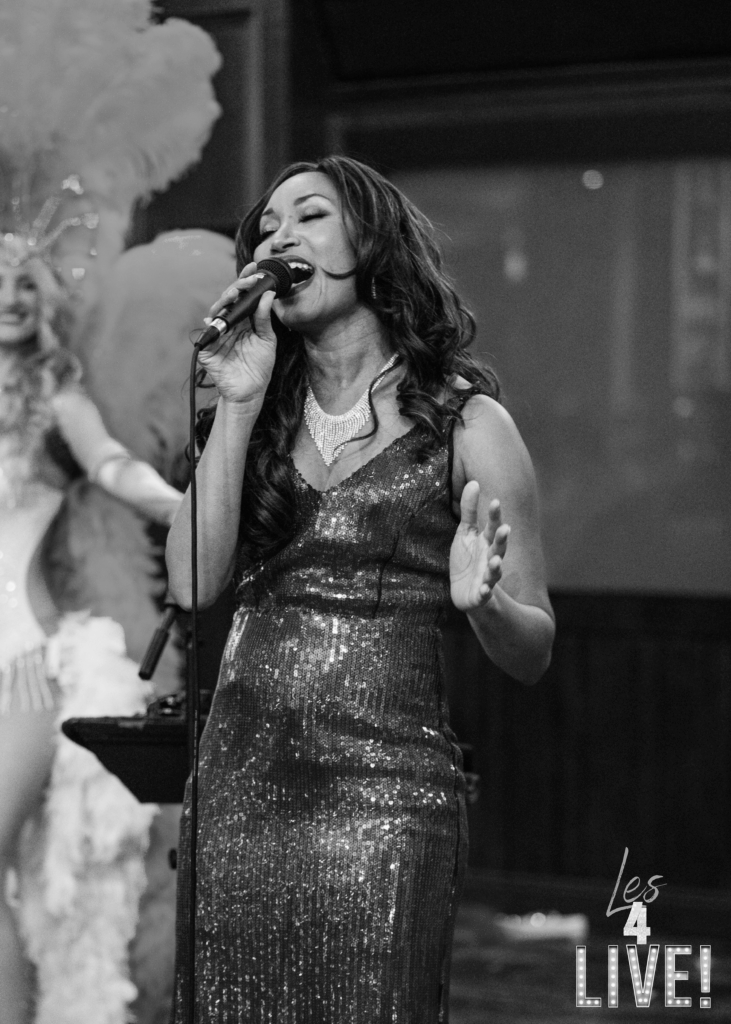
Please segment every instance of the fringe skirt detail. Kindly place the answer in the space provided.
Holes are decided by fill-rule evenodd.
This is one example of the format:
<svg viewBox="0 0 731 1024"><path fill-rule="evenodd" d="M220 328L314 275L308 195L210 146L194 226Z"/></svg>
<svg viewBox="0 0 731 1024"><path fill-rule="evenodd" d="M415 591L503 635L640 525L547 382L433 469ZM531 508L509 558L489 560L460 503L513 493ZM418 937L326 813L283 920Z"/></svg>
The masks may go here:
<svg viewBox="0 0 731 1024"><path fill-rule="evenodd" d="M12 711L33 712L56 709L58 701L58 688L55 680L49 679L46 664L46 645L44 644L23 652L8 663L0 667L0 715L6 714Z"/></svg>

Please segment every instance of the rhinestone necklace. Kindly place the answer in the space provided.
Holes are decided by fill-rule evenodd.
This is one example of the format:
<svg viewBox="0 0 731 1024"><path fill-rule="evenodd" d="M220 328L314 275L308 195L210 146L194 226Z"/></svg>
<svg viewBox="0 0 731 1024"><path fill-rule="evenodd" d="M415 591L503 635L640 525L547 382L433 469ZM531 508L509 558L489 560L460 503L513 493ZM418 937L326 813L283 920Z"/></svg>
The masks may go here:
<svg viewBox="0 0 731 1024"><path fill-rule="evenodd" d="M358 401L348 412L338 415L331 415L323 411L317 401L308 382L304 411L304 418L309 431L326 465L330 466L341 452L347 442L356 436L370 417L369 386ZM374 379L380 383L379 379L392 367L398 357L395 353Z"/></svg>

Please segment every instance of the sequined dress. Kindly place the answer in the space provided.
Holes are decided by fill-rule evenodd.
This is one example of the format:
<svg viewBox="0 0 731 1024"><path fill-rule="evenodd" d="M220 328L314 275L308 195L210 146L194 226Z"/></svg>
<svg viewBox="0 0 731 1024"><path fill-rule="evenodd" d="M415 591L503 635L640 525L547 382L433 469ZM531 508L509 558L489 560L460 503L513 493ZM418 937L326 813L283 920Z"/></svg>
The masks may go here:
<svg viewBox="0 0 731 1024"><path fill-rule="evenodd" d="M456 526L451 510L447 444L419 464L413 456L420 436L414 427L334 488L317 492L296 472L296 536L285 548L243 579L209 719L200 744L196 977L197 1024L435 1024L446 1021L451 938L467 847L461 755L448 725L439 622L449 601L448 554ZM180 852L175 1024L192 1022L186 1003L187 827L189 808L186 798Z"/></svg>

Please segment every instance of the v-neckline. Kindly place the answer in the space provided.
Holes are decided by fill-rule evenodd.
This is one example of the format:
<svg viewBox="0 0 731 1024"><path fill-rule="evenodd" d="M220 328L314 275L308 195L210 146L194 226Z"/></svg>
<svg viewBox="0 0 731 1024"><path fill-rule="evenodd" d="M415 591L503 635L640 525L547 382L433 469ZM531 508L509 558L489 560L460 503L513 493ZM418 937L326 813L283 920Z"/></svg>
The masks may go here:
<svg viewBox="0 0 731 1024"><path fill-rule="evenodd" d="M367 461L358 466L349 474L332 486L321 489L316 487L307 480L296 465L290 451L288 457L295 473L308 490L318 495L327 495L339 489L353 479L401 441L413 434L419 424L413 424L408 430L394 438Z"/></svg>

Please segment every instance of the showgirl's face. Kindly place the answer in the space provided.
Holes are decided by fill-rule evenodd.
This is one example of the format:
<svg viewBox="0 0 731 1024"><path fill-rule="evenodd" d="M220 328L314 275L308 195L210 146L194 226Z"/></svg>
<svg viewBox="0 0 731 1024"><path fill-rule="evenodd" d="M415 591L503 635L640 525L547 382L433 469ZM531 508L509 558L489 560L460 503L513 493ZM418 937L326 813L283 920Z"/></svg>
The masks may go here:
<svg viewBox="0 0 731 1024"><path fill-rule="evenodd" d="M260 219L260 241L253 254L256 261L275 256L297 256L305 259L315 267L313 277L293 287L289 295L275 301L274 310L283 324L306 335L320 331L352 315L358 307L354 272L356 256L350 240L337 191L330 179L322 172L303 172L287 179L274 191ZM327 273L351 275L341 279L334 278Z"/></svg>
<svg viewBox="0 0 731 1024"><path fill-rule="evenodd" d="M0 346L14 346L30 340L37 332L40 318L40 295L37 283L31 272L22 265L16 267L0 261Z"/></svg>

